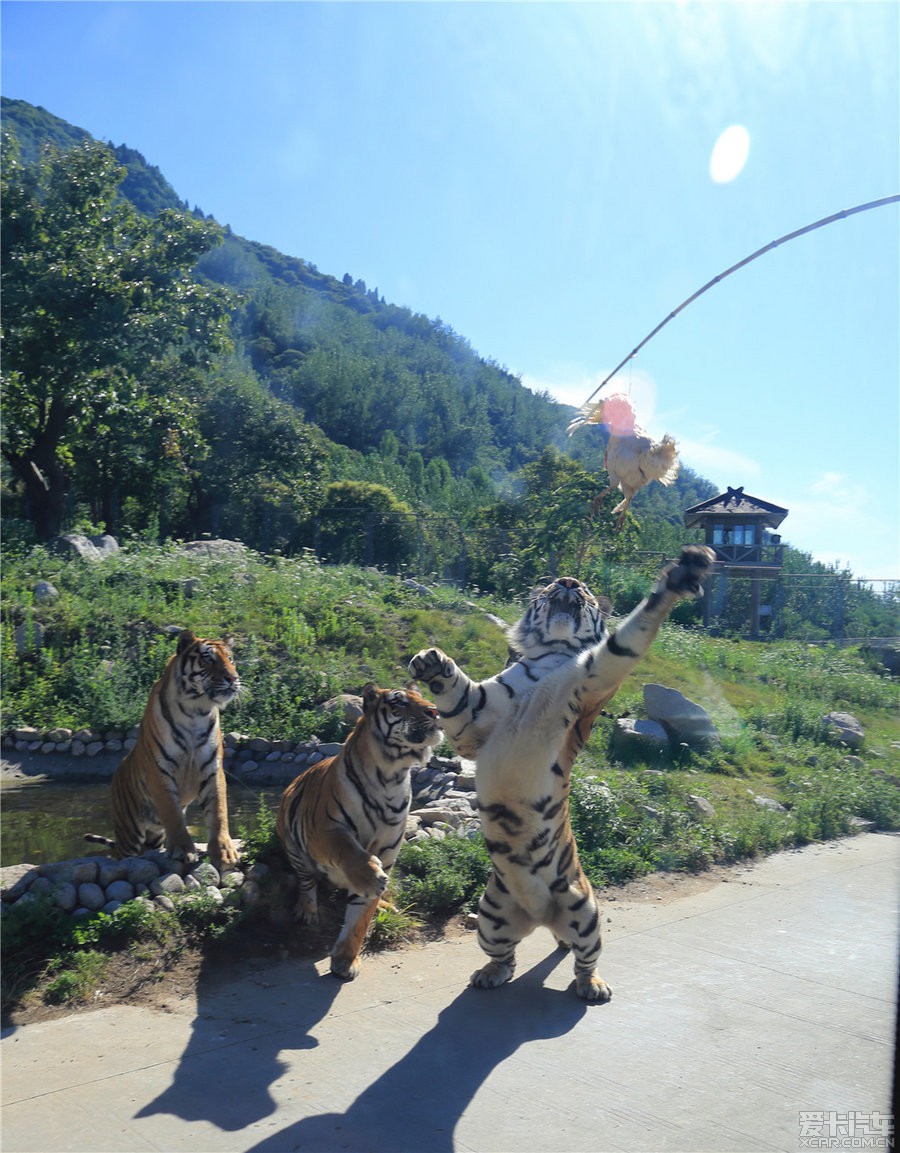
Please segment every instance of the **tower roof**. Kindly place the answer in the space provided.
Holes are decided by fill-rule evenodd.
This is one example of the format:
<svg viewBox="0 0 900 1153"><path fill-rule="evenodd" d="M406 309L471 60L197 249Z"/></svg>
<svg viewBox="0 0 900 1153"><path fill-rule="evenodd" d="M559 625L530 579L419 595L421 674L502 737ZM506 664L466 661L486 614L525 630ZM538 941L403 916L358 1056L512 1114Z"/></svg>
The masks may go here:
<svg viewBox="0 0 900 1153"><path fill-rule="evenodd" d="M787 509L744 492L743 486L735 488L729 486L725 492L685 510L683 519L686 527L692 527L714 517L718 519L739 517L756 519L775 530L789 513Z"/></svg>

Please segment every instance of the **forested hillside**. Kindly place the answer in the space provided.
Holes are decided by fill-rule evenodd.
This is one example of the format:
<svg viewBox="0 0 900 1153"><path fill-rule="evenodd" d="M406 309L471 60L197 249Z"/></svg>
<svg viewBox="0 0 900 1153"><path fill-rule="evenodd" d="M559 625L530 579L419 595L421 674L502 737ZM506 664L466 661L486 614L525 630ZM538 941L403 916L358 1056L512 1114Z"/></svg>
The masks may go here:
<svg viewBox="0 0 900 1153"><path fill-rule="evenodd" d="M614 534L608 508L591 517L591 500L604 485L605 432L595 427L568 441L564 432L573 410L525 388L518 377L478 353L449 324L392 304L348 271L339 277L234 234L182 200L158 170L128 145L103 145L45 110L3 98L4 500L7 540L45 538L77 525L145 538L229 535L263 551L314 549L322 558L432 574L508 594L550 571L568 569L629 600L628 588L686 539L682 511L714 494L713 485L685 468L671 490L654 483L638 494L623 532ZM833 632L836 611L819 605L810 633ZM794 567L826 571L795 553ZM841 628L851 627L842 601Z"/></svg>

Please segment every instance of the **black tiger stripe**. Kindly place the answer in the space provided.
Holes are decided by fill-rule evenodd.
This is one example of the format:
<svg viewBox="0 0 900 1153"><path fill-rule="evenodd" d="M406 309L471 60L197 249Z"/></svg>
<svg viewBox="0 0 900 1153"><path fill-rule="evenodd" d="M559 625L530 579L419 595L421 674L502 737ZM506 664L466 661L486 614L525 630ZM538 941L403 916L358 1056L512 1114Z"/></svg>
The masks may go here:
<svg viewBox="0 0 900 1153"><path fill-rule="evenodd" d="M618 657L625 657L631 659L638 659L640 654L618 642L614 633L611 633L607 639L606 646L609 652Z"/></svg>

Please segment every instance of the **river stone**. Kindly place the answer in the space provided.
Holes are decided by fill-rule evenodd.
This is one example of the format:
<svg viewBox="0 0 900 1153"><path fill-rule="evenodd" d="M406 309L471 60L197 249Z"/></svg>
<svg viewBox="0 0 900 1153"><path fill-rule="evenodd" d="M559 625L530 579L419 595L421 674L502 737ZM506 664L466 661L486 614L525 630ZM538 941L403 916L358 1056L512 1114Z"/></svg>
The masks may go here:
<svg viewBox="0 0 900 1153"><path fill-rule="evenodd" d="M160 876L160 869L155 862L147 858L127 858L124 862L126 866L126 879L133 885L144 884L148 886Z"/></svg>
<svg viewBox="0 0 900 1153"><path fill-rule="evenodd" d="M128 901L134 898L135 894L134 888L127 880L115 880L106 887L106 895L108 900L121 902Z"/></svg>
<svg viewBox="0 0 900 1153"><path fill-rule="evenodd" d="M106 914L111 914L121 907L123 903L122 901L113 899L103 905L100 911Z"/></svg>
<svg viewBox="0 0 900 1153"><path fill-rule="evenodd" d="M74 859L62 862L41 864L39 868L41 875L50 877L53 881L68 881L76 885L96 882L98 870L97 859L86 858L88 859Z"/></svg>
<svg viewBox="0 0 900 1153"><path fill-rule="evenodd" d="M128 876L128 865L126 860L103 859L98 863L97 883L105 888L114 882L126 880Z"/></svg>
<svg viewBox="0 0 900 1153"><path fill-rule="evenodd" d="M103 889L98 885L94 883L83 883L78 886L77 894L78 900L81 906L91 911L98 911L106 902L106 896Z"/></svg>
<svg viewBox="0 0 900 1153"><path fill-rule="evenodd" d="M150 883L150 890L155 896L180 894L185 891L184 881L181 876L175 873L170 873L159 877Z"/></svg>
<svg viewBox="0 0 900 1153"><path fill-rule="evenodd" d="M191 870L191 876L202 886L218 885L220 880L220 875L215 866L208 862L202 862Z"/></svg>
<svg viewBox="0 0 900 1153"><path fill-rule="evenodd" d="M40 876L34 881L29 890L33 896L38 897L48 896L54 890L54 882L46 876Z"/></svg>
<svg viewBox="0 0 900 1153"><path fill-rule="evenodd" d="M77 891L74 885L68 882L63 882L56 885L53 894L53 899L56 904L63 912L72 913L78 905L78 896Z"/></svg>

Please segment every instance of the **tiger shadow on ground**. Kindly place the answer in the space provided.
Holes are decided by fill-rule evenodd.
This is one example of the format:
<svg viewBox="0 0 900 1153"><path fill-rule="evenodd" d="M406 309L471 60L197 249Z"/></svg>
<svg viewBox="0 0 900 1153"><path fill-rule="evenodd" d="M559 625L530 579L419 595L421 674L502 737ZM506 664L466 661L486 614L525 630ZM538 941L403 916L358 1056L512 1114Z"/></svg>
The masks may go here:
<svg viewBox="0 0 900 1153"><path fill-rule="evenodd" d="M287 928L275 958L258 954L224 966L219 956L204 957L196 987L197 1005L191 1033L168 1088L138 1111L137 1119L169 1113L186 1121L206 1121L226 1131L238 1131L271 1115L277 1107L269 1088L289 1067L279 1054L315 1048L320 1042L311 1034L317 1023L327 1017L343 983L320 969L340 924L340 915L326 905L319 930ZM262 935L274 942L270 927Z"/></svg>
<svg viewBox="0 0 900 1153"><path fill-rule="evenodd" d="M544 987L543 980L569 955L556 949L549 956L509 984L490 992L466 988L440 1013L436 1023L410 1050L368 1086L344 1112L310 1115L247 1148L246 1153L284 1153L288 1150L301 1150L305 1153L370 1153L374 1149L389 1149L393 1153L453 1153L455 1127L490 1074L525 1044L562 1036L574 1028L589 1007L575 995L572 986L566 992Z"/></svg>

